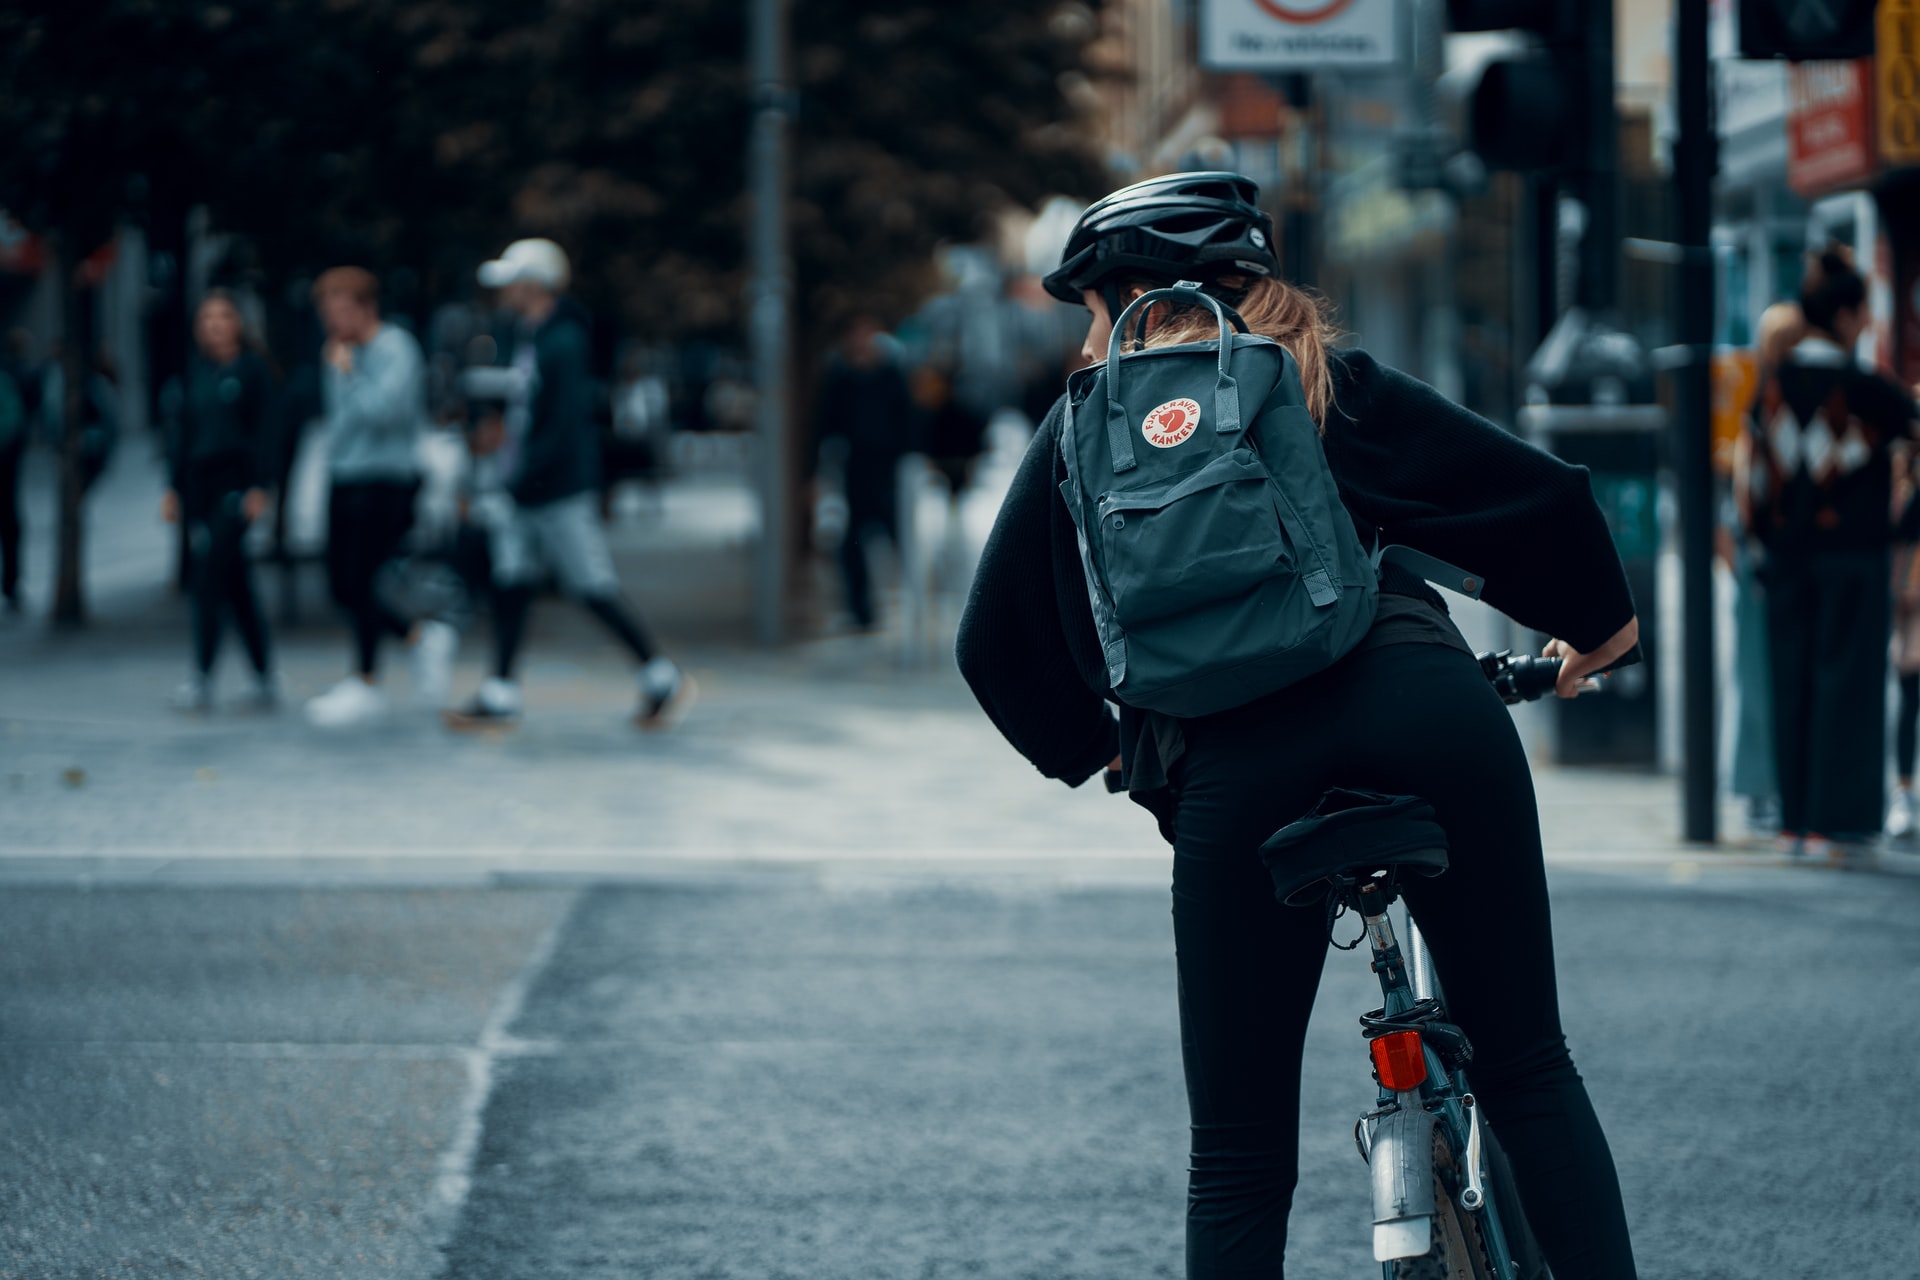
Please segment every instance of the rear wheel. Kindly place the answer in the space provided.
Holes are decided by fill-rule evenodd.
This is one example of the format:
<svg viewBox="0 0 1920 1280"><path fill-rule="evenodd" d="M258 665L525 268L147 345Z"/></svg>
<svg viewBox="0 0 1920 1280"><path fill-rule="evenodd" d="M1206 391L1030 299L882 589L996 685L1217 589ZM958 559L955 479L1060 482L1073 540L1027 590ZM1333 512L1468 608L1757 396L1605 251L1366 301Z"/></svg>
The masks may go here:
<svg viewBox="0 0 1920 1280"><path fill-rule="evenodd" d="M1465 1211L1457 1198L1464 1183L1444 1132L1436 1127L1434 1138L1434 1161L1436 1210L1432 1230L1432 1246L1427 1254L1393 1261L1389 1274L1393 1280L1495 1280L1495 1272L1482 1234L1483 1216Z"/></svg>

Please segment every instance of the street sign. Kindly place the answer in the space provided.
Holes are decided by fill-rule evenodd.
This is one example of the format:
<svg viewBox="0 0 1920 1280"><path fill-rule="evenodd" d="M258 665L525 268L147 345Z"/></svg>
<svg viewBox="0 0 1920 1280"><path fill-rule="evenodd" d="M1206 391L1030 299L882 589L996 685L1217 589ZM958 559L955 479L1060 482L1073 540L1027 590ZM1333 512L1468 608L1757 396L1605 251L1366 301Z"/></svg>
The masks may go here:
<svg viewBox="0 0 1920 1280"><path fill-rule="evenodd" d="M1788 153L1788 185L1801 196L1812 197L1866 184L1877 172L1873 122L1873 59L1791 63L1789 76Z"/></svg>
<svg viewBox="0 0 1920 1280"><path fill-rule="evenodd" d="M1391 65L1398 59L1398 16L1403 0L1206 0L1202 16L1201 63L1214 70L1307 71Z"/></svg>
<svg viewBox="0 0 1920 1280"><path fill-rule="evenodd" d="M1877 14L1878 132L1881 159L1894 166L1920 164L1920 0L1881 0Z"/></svg>

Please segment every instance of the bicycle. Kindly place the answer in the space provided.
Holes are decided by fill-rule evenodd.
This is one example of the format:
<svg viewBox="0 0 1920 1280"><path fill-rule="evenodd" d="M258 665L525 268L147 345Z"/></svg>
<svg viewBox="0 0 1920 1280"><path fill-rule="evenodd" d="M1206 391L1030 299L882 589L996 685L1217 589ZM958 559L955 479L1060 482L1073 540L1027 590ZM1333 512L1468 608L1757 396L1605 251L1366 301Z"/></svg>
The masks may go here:
<svg viewBox="0 0 1920 1280"><path fill-rule="evenodd" d="M1426 800L1335 788L1322 797L1308 815L1272 836L1261 848L1281 901L1298 906L1325 901L1330 941L1335 921L1349 911L1361 918L1364 932L1341 950L1368 942L1382 991L1382 1007L1360 1017L1379 1091L1378 1102L1355 1123L1355 1144L1370 1167L1374 1213L1373 1250L1385 1280L1547 1280L1549 1272L1524 1217L1504 1155L1484 1124L1465 1072L1473 1053L1465 1033L1449 1022L1433 964L1410 913L1403 911L1408 942L1403 949L1389 915L1404 876L1434 877L1448 869L1446 838ZM1504 651L1479 655L1482 670L1507 705L1534 700L1553 690L1562 665L1559 659L1519 657ZM1639 660L1637 648L1614 667Z"/></svg>

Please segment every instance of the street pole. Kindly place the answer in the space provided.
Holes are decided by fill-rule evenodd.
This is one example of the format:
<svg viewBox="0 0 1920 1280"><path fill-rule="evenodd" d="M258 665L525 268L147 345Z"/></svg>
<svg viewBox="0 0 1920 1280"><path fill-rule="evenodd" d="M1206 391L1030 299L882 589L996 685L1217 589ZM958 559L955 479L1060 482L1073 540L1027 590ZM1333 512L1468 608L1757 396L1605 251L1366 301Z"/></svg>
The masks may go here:
<svg viewBox="0 0 1920 1280"><path fill-rule="evenodd" d="M1585 132L1576 189L1587 210L1575 301L1592 318L1609 316L1617 306L1620 251L1619 143L1616 105L1614 11L1613 0L1589 0L1578 7L1582 15L1580 30L1587 67L1584 110ZM1705 0L1683 0L1681 7L1703 7Z"/></svg>
<svg viewBox="0 0 1920 1280"><path fill-rule="evenodd" d="M1702 2L1675 5L1674 81L1677 130L1672 159L1678 202L1678 339L1684 358L1674 370L1675 409L1671 429L1682 533L1684 650L1683 657L1684 832L1686 840L1711 843L1717 839L1713 635L1713 485L1711 463L1711 350L1715 291L1711 252L1712 184L1718 162L1709 93L1712 82L1708 43L1708 6Z"/></svg>
<svg viewBox="0 0 1920 1280"><path fill-rule="evenodd" d="M754 116L748 157L752 208L750 243L749 327L756 396L757 481L760 490L761 530L755 561L754 620L756 638L762 645L778 645L786 639L792 532L790 510L792 456L789 414L789 323L792 287L787 238L788 142L789 93L786 83L786 0L748 0L750 65L754 98Z"/></svg>
<svg viewBox="0 0 1920 1280"><path fill-rule="evenodd" d="M1308 145L1317 153L1319 138L1308 122L1312 98L1310 77L1304 73L1290 73L1281 77L1284 96L1289 109L1289 125L1296 167L1289 177L1281 226L1282 274L1289 283L1304 287L1313 285L1312 210L1314 195L1310 186L1317 181L1317 154L1308 152Z"/></svg>

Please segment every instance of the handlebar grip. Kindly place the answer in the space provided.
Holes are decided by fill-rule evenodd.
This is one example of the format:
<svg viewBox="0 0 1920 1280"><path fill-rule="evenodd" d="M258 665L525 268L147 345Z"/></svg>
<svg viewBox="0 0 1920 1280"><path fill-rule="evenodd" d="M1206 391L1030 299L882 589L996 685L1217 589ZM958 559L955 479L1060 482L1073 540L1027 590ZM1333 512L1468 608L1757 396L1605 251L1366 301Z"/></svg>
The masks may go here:
<svg viewBox="0 0 1920 1280"><path fill-rule="evenodd" d="M1563 659L1538 657L1517 659L1510 669L1514 695L1519 701L1534 701L1554 692L1563 664Z"/></svg>

